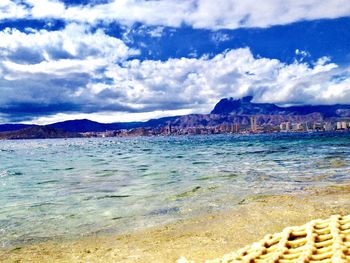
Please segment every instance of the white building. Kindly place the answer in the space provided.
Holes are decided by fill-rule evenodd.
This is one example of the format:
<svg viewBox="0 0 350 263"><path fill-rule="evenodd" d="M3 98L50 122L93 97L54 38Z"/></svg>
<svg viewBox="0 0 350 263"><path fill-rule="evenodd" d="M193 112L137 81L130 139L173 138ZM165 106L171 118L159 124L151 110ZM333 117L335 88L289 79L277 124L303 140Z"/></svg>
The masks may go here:
<svg viewBox="0 0 350 263"><path fill-rule="evenodd" d="M349 125L348 126L348 122L344 121L339 121L341 122L337 122L336 125L337 130L343 130L348 129Z"/></svg>
<svg viewBox="0 0 350 263"><path fill-rule="evenodd" d="M252 116L250 119L251 126L251 130L252 132L256 132L257 130L257 120L256 116Z"/></svg>
<svg viewBox="0 0 350 263"><path fill-rule="evenodd" d="M280 125L280 130L283 131L289 131L291 130L291 126L290 122L282 122Z"/></svg>
<svg viewBox="0 0 350 263"><path fill-rule="evenodd" d="M302 131L304 128L302 124L303 123L293 123L292 126L292 130L295 131Z"/></svg>

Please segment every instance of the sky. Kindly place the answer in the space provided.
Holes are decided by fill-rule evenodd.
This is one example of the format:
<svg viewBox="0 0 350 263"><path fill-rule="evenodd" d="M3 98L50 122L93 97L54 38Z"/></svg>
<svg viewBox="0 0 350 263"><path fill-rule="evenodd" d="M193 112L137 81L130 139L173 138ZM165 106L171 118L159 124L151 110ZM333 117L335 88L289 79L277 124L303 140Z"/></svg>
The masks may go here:
<svg viewBox="0 0 350 263"><path fill-rule="evenodd" d="M229 97L238 98L249 95L254 97L253 101L290 105L350 103L350 2L346 0L267 0L263 1L249 0L31 0L0 0L0 123L27 123L46 124L64 120L85 118L100 122L141 121L159 117L209 112L221 98Z"/></svg>

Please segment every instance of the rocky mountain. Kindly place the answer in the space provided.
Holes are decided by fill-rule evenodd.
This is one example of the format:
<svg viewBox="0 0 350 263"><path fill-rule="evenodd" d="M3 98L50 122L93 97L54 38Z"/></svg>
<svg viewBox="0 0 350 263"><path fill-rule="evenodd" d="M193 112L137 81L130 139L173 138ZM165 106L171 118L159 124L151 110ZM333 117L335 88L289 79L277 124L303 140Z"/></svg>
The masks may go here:
<svg viewBox="0 0 350 263"><path fill-rule="evenodd" d="M301 106L281 107L274 104L268 103L256 103L252 102L253 97L248 96L241 99L226 98L222 99L216 104L214 108L211 112L211 114L220 114L227 115L225 114L244 115L257 115L261 114L266 115L305 115L315 113L320 113L324 117L350 117L350 105L343 105L339 104L333 105L305 105Z"/></svg>
<svg viewBox="0 0 350 263"><path fill-rule="evenodd" d="M81 137L81 135L76 133L72 133L64 131L64 130L46 126L32 126L20 130L14 131L0 132L0 139L11 139L9 140L18 139L34 139L55 138L62 138Z"/></svg>

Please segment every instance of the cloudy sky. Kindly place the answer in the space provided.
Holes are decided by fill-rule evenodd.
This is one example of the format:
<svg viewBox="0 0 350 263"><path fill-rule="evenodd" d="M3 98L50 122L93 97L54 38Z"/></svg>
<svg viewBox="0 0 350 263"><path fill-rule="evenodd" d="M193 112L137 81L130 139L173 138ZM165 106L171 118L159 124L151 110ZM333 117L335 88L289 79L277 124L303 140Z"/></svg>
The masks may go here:
<svg viewBox="0 0 350 263"><path fill-rule="evenodd" d="M281 105L350 103L350 0L267 0L263 1L247 0L63 0L0 0L0 123L22 122L43 124L70 119L86 118L102 122L145 120L158 117L194 113L208 113L221 98L253 95L256 102L272 102Z"/></svg>

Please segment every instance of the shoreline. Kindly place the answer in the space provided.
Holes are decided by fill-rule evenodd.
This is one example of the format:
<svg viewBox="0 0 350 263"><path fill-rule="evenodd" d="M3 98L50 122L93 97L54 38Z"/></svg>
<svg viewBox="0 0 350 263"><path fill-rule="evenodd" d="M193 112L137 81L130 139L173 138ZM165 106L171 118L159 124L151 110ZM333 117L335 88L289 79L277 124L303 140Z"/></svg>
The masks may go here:
<svg viewBox="0 0 350 263"><path fill-rule="evenodd" d="M262 238L265 234L279 232L285 227L302 224L310 220L318 218L325 218L333 214L341 214L345 215L350 213L350 184L329 187L322 189L310 189L286 195L252 196L246 199L239 205L226 211L218 212L189 219L180 220L174 223L149 228L121 235L92 236L80 238L76 240L50 241L4 249L0 249L0 261L5 262L121 262L175 262L178 258L182 257L199 262L221 256Z"/></svg>
<svg viewBox="0 0 350 263"><path fill-rule="evenodd" d="M146 135L142 134L134 135L119 135L115 136L109 135L104 135L104 132L99 132L92 136L88 135L84 135L84 133L80 133L76 136L66 137L68 136L60 137L31 137L9 138L3 138L0 136L0 141L10 141L33 140L39 140L62 139L81 139L104 138L141 138L164 137L175 137L198 136L207 136L230 135L248 136L253 135L262 135L281 134L285 135L294 134L303 134L307 135L314 134L350 134L350 129L348 130L342 130L320 131L296 131L292 130L286 131L258 131L254 132L250 131L232 132L208 133L202 133L180 134L156 134ZM8 133L6 132L0 132L0 135L3 133Z"/></svg>

